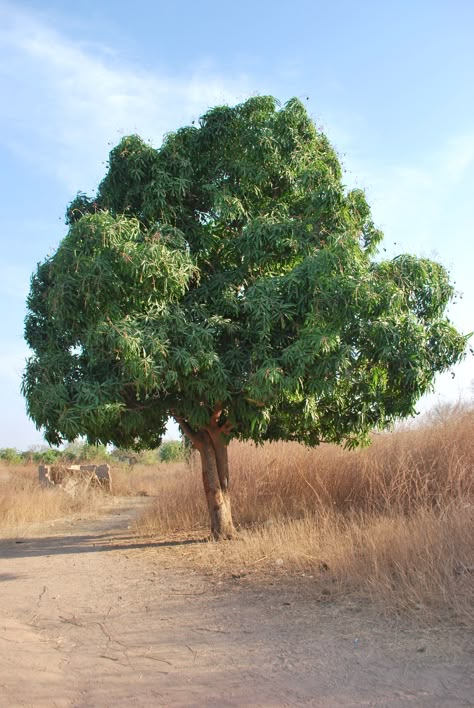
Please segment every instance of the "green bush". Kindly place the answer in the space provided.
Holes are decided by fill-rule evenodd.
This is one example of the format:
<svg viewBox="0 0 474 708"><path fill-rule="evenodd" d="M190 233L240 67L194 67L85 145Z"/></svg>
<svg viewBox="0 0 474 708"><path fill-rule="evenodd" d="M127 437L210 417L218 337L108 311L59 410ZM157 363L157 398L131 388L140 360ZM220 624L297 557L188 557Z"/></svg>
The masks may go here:
<svg viewBox="0 0 474 708"><path fill-rule="evenodd" d="M33 458L34 462L45 464L53 464L61 462L63 454L60 450L54 449L48 449L34 453L33 454Z"/></svg>
<svg viewBox="0 0 474 708"><path fill-rule="evenodd" d="M18 464L22 462L21 453L15 448L4 448L0 450L0 459L4 461L9 464Z"/></svg>
<svg viewBox="0 0 474 708"><path fill-rule="evenodd" d="M62 456L65 461L70 463L77 464L81 462L100 461L108 459L109 455L106 446L102 445L91 445L87 443L79 441L80 442L69 443L63 451Z"/></svg>
<svg viewBox="0 0 474 708"><path fill-rule="evenodd" d="M164 441L158 449L159 460L163 462L176 462L185 461L188 456L188 451L186 446L180 441Z"/></svg>
<svg viewBox="0 0 474 708"><path fill-rule="evenodd" d="M44 462L47 464L50 464L62 461L63 455L62 451L55 449L49 449L44 452L43 455Z"/></svg>
<svg viewBox="0 0 474 708"><path fill-rule="evenodd" d="M137 451L124 448L115 448L111 451L110 456L112 459L121 463L129 464L131 466L138 464L145 465L151 465L156 464L158 457L158 453L157 449L148 449Z"/></svg>

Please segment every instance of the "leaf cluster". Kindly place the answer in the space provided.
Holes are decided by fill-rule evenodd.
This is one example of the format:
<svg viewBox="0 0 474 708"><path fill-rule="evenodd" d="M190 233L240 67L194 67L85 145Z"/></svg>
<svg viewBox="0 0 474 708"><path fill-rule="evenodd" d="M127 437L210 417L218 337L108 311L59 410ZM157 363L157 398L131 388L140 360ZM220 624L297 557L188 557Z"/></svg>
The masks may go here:
<svg viewBox="0 0 474 708"><path fill-rule="evenodd" d="M383 234L374 226L364 192L345 189L338 157L325 135L317 131L302 104L294 98L281 108L272 97L255 97L235 107L221 106L208 111L198 124L168 135L158 150L134 136L126 137L111 151L108 171L93 200L80 193L67 211L68 233L54 255L39 266L31 284L25 333L32 352L22 383L30 414L52 444L84 434L91 443L112 443L124 447L157 447L170 414L187 421L194 430L206 425L217 402L233 427L231 435L261 441L268 439L293 439L312 444L327 441L355 444L365 441L370 430L412 413L419 397L431 388L435 375L461 359L466 341L443 316L453 292L445 270L438 263L408 255L384 262L375 255Z"/></svg>

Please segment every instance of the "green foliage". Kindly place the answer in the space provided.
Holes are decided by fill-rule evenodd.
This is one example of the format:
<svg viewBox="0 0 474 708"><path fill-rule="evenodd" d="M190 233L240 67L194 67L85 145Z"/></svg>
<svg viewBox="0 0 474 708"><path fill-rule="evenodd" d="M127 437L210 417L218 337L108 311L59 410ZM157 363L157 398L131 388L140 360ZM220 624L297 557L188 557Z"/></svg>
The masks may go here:
<svg viewBox="0 0 474 708"><path fill-rule="evenodd" d="M4 448L0 450L0 459L9 464L18 464L22 462L22 458L21 454L17 449L13 448Z"/></svg>
<svg viewBox="0 0 474 708"><path fill-rule="evenodd" d="M75 463L98 461L108 460L109 455L105 445L92 445L85 442L75 442L67 445L63 451L59 453L61 458L66 462Z"/></svg>
<svg viewBox="0 0 474 708"><path fill-rule="evenodd" d="M236 107L221 106L207 112L197 125L169 134L158 150L132 135L111 151L109 169L93 200L80 193L67 212L68 233L53 256L41 263L32 278L25 334L32 352L22 382L30 415L52 445L84 435L90 443L113 443L122 448L157 448L171 414L197 429L208 423L211 412L218 401L233 428L231 436L252 440L287 439L313 444L323 441L357 444L365 441L370 430L412 413L419 397L431 388L437 372L444 371L462 357L466 341L443 316L453 291L444 268L436 263L406 254L388 262L375 257L382 235L374 226L364 192L345 190L338 158L325 135L317 131L302 104L294 98L280 109L272 97L255 97Z"/></svg>
<svg viewBox="0 0 474 708"><path fill-rule="evenodd" d="M158 451L160 461L165 462L179 462L184 461L188 458L189 450L181 441L172 440L174 441L166 441L161 444Z"/></svg>
<svg viewBox="0 0 474 708"><path fill-rule="evenodd" d="M128 449L114 448L111 453L111 458L117 462L129 464L131 466L136 464L145 465L152 465L157 463L158 459L158 450L154 449L153 450L147 449L138 450Z"/></svg>
<svg viewBox="0 0 474 708"><path fill-rule="evenodd" d="M46 464L51 464L60 463L63 459L63 455L62 451L50 448L40 451L32 453L32 458L33 462L37 463Z"/></svg>

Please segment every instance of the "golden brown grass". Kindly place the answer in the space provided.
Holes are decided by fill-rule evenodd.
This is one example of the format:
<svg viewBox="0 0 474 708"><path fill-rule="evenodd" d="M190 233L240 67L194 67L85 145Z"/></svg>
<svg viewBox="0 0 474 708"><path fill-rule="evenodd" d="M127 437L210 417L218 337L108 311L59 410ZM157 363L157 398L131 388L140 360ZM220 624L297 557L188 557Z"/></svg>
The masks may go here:
<svg viewBox="0 0 474 708"><path fill-rule="evenodd" d="M96 490L86 490L73 498L60 489L45 489L40 486L38 480L38 464L8 464L2 463L0 467L0 537L38 533L38 528L30 525L56 520L74 513L92 514L97 512L104 500L103 494ZM118 496L153 496L165 482L168 475L172 477L178 470L182 473L187 468L181 463L158 464L153 466L145 465L112 465L113 495Z"/></svg>
<svg viewBox="0 0 474 708"><path fill-rule="evenodd" d="M415 610L423 616L437 617L447 611L462 621L473 620L474 550L474 412L468 411L449 420L413 429L375 436L371 448L350 452L328 445L312 450L296 444L274 443L257 448L250 444L231 443L230 454L234 519L240 528L239 538L230 543L210 543L194 547L192 560L211 572L253 573L258 570L313 575L315 589L324 594L359 594L381 607L396 610ZM192 458L189 468L162 478L153 505L139 523L138 531L165 536L178 531L206 532L208 521L201 485L199 459Z"/></svg>
<svg viewBox="0 0 474 708"><path fill-rule="evenodd" d="M186 464L182 462L172 462L168 463L156 463L152 465L144 464L138 464L131 466L111 463L113 494L117 496L154 496L160 492L169 485L170 481L175 479L177 475L181 476L186 474L188 469Z"/></svg>
<svg viewBox="0 0 474 708"><path fill-rule="evenodd" d="M28 532L29 525L48 521L69 515L76 512L93 513L100 504L100 494L88 491L73 498L59 489L43 489L38 482L38 465L1 465L0 470L0 537L24 535Z"/></svg>
<svg viewBox="0 0 474 708"><path fill-rule="evenodd" d="M309 449L297 444L277 443L256 447L251 444L232 443L230 450L233 514L240 533L234 542L201 544L193 547L192 561L208 572L243 574L262 572L301 574L312 579L314 591L326 596L355 594L387 610L414 610L424 617L440 617L447 613L463 622L473 621L474 551L474 411L456 411L456 415L433 417L428 425L388 434L375 435L371 448L350 452L331 446ZM209 525L202 487L199 458L192 456L189 465L178 463L113 467L114 495L145 495L154 497L149 510L137 525L137 532L168 537L176 533L205 536ZM33 522L41 523L77 512L95 512L100 504L100 495L88 493L72 499L61 491L39 488L36 466L0 466L0 536L24 535Z"/></svg>

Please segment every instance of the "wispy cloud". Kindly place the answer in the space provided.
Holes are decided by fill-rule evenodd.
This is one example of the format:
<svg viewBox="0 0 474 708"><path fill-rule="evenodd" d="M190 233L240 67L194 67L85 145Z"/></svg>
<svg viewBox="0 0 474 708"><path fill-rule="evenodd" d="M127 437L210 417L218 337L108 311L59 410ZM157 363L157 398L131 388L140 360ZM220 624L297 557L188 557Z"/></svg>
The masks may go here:
<svg viewBox="0 0 474 708"><path fill-rule="evenodd" d="M470 213L472 197L467 198L474 188L474 133L446 136L435 149L424 155L420 155L412 162L383 159L362 160L354 161L348 158L350 168L349 181L366 188L376 222L384 229L390 246L396 241L394 252L400 252L400 248L427 252L436 251L451 258L454 252L454 244L471 248L470 243L466 243L466 225L471 223Z"/></svg>
<svg viewBox="0 0 474 708"><path fill-rule="evenodd" d="M390 257L406 251L438 260L449 268L451 280L464 296L449 307L448 315L460 332L467 333L474 331L472 308L474 300L474 283L471 272L474 259L474 230L472 224L472 195L474 191L474 132L442 136L437 147L424 154L419 154L412 160L385 157L381 158L352 160L349 149L347 161L349 167L348 184L365 188L375 221L385 232L383 256ZM469 353L464 362L454 368L455 378L449 373L439 376L436 383L436 392L422 403L425 408L437 401L436 396L455 400L459 395L472 396L470 385L474 380L474 358Z"/></svg>
<svg viewBox="0 0 474 708"><path fill-rule="evenodd" d="M225 77L209 68L193 69L186 78L173 75L158 75L131 68L105 47L75 43L27 12L4 4L0 9L0 33L2 68L0 72L0 92L8 97L0 116L0 140L23 159L33 161L37 168L57 178L70 190L91 189L103 174L103 163L109 148L108 143L117 143L122 134L137 132L158 145L165 132L176 128L199 115L211 105L221 102L233 102L243 98L249 92L245 76Z"/></svg>
<svg viewBox="0 0 474 708"><path fill-rule="evenodd" d="M122 135L137 132L158 146L164 133L190 122L213 104L243 100L257 88L246 75L224 75L215 67L203 65L190 67L188 73L171 71L158 74L130 66L120 54L106 46L77 41L29 11L0 0L0 94L3 100L0 115L0 147L10 152L73 195L78 189L92 192L105 172L104 164L111 144L116 144ZM392 254L405 250L439 252L443 261L449 263L456 251L462 253L455 266L455 276L466 293L464 303L474 302L471 267L474 258L471 207L474 184L474 133L441 136L438 148L414 159L374 156L372 160L354 159L355 146L369 129L364 115L354 114L355 108L343 102L344 114L332 114L330 109L315 120L325 124L350 170L348 181L366 188L376 222L385 230ZM27 290L31 261L24 272L12 266L13 256L0 264L3 280L0 290L5 300L5 318L15 311L17 337L24 311L17 306ZM0 360L0 387L4 396L7 389L17 393L27 350L20 347L16 341L10 350L3 345ZM458 306L456 323L462 331L472 331L471 305ZM51 229L48 221L40 228L41 213L34 214L34 233L42 244L56 237L44 235ZM463 367L459 380L465 387L474 376L473 362L471 358ZM4 405L4 419L0 425L0 433L7 429L12 410ZM293 80L299 71L297 63L288 65L288 80ZM15 232L19 232L18 216L15 212ZM11 241L10 230L5 230L5 238ZM447 391L451 379L445 376ZM271 85L278 83L273 76Z"/></svg>

